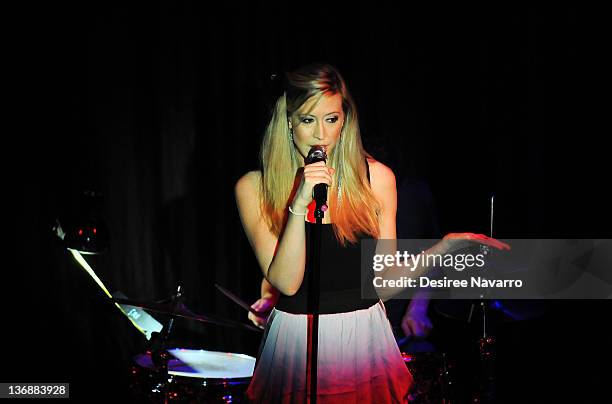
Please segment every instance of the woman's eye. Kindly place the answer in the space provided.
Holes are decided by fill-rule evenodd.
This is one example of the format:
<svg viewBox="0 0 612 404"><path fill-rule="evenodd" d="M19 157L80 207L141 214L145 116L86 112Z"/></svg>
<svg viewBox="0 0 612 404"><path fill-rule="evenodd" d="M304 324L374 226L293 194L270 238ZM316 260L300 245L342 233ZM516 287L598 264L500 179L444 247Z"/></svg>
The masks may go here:
<svg viewBox="0 0 612 404"><path fill-rule="evenodd" d="M338 117L332 117L328 119L329 124L330 123L334 123L338 121Z"/></svg>
<svg viewBox="0 0 612 404"><path fill-rule="evenodd" d="M312 123L313 121L313 119L311 118L302 118L302 122L308 124L308 123Z"/></svg>

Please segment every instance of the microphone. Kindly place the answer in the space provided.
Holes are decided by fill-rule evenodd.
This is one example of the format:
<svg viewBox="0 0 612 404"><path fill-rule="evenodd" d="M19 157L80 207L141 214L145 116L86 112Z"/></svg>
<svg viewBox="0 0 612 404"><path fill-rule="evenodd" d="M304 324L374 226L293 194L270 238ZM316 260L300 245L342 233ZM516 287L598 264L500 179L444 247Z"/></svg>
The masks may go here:
<svg viewBox="0 0 612 404"><path fill-rule="evenodd" d="M324 212L328 209L327 202L327 184L320 183L315 185L313 191L313 197L316 201L315 216L317 218L323 218ZM327 158L325 146L318 145L312 147L309 152L305 160L306 165L322 161L326 162Z"/></svg>

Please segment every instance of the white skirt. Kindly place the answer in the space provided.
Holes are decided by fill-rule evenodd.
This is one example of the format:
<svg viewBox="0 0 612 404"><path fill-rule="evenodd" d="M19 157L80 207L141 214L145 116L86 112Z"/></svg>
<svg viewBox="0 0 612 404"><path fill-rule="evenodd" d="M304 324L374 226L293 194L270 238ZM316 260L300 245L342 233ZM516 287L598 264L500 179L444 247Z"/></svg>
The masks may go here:
<svg viewBox="0 0 612 404"><path fill-rule="evenodd" d="M382 301L367 309L335 314L324 314L319 316L319 337L317 370L317 403L405 403L412 383L412 377L403 360L395 340ZM252 402L273 403L305 403L308 390L306 380L307 352L307 314L293 314L273 309L268 320L255 370L246 395Z"/></svg>

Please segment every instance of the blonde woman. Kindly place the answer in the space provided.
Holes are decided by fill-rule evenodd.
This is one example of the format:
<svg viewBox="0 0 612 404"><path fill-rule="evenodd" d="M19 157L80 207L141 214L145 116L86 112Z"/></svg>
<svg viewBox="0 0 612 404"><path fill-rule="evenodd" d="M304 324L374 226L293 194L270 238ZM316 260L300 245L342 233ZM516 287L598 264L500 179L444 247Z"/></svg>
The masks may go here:
<svg viewBox="0 0 612 404"><path fill-rule="evenodd" d="M397 193L394 174L391 169L369 156L362 146L356 108L343 78L335 68L326 64L313 64L286 74L283 94L278 99L265 132L260 154L262 170L250 172L240 178L235 187L236 200L243 227L263 273L262 298L252 306L260 311L271 310L267 319L250 315L251 321L265 328L255 370L247 394L253 402L305 402L308 389L306 378L307 348L307 307L309 262L307 256L309 237L315 222L314 215L313 187L325 183L328 187L328 208L322 222L320 256L320 311L318 344L317 401L321 403L406 402L412 378L403 361L380 299L361 299L360 242L362 238L395 239ZM305 165L304 160L313 146L325 146L328 161ZM482 244L494 244L484 236L462 233L445 236L445 239L475 239Z"/></svg>

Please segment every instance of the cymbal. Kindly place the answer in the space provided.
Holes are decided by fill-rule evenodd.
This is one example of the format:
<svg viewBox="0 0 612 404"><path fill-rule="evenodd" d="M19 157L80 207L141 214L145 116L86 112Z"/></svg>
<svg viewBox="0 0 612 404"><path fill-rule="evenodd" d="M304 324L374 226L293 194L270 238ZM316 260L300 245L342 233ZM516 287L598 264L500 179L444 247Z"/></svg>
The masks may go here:
<svg viewBox="0 0 612 404"><path fill-rule="evenodd" d="M149 302L136 301L127 299L114 298L113 301L119 304L129 305L159 313L169 315L173 317L179 317L201 322L224 326L246 329L253 331L261 332L262 330L254 326L247 324L210 315L203 315L194 313L187 308L183 303L179 303L175 308L174 305L165 303Z"/></svg>

